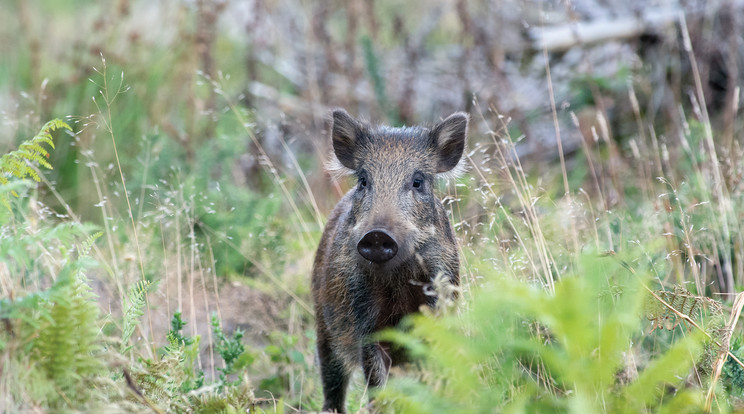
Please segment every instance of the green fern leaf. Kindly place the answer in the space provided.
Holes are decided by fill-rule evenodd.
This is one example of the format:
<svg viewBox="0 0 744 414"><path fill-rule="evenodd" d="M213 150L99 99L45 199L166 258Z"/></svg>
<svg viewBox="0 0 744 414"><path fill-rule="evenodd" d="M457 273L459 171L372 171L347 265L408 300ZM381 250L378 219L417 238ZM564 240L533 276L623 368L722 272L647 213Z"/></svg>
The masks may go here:
<svg viewBox="0 0 744 414"><path fill-rule="evenodd" d="M60 390L71 390L82 377L95 372L101 368L100 361L92 355L101 348L97 345L99 329L98 321L99 311L92 289L77 262L65 267L58 278L58 283L62 283L63 287L52 292L48 302L50 322L39 334L39 338L35 343L40 363L49 377Z"/></svg>
<svg viewBox="0 0 744 414"><path fill-rule="evenodd" d="M0 184L7 184L10 176L20 179L30 178L39 183L41 178L36 171L27 163L35 163L47 169L53 169L51 164L47 160L50 154L41 144L48 145L51 149L55 148L51 134L55 130L62 129L73 130L68 124L61 120L57 119L53 119L45 124L35 136L19 145L18 149L3 155L0 159ZM7 192L0 191L0 203L10 210L10 204L8 199ZM18 197L17 193L11 190L10 192L13 196Z"/></svg>
<svg viewBox="0 0 744 414"><path fill-rule="evenodd" d="M128 300L128 305L125 311L122 332L122 340L120 350L121 354L127 352L134 346L129 346L127 345L133 334L135 329L139 322L140 317L144 314L143 310L146 303L146 297L147 291L151 284L152 283L146 280L141 280L132 287L129 293Z"/></svg>
<svg viewBox="0 0 744 414"><path fill-rule="evenodd" d="M88 256L93 245L98 238L102 237L103 232L99 231L88 237L79 247L79 254L82 258L82 256Z"/></svg>

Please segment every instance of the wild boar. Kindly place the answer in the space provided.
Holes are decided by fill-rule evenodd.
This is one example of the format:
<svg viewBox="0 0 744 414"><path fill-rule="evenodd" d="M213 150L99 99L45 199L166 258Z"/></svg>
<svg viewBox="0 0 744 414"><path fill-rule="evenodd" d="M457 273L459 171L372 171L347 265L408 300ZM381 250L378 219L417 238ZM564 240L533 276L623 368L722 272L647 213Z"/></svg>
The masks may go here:
<svg viewBox="0 0 744 414"><path fill-rule="evenodd" d="M398 324L404 316L417 311L423 305L434 306L437 297L424 289L436 277L443 277L456 286L459 282L459 261L457 244L443 204L434 193L437 177L457 171L462 165L469 118L466 113L455 113L432 128L373 126L355 119L342 109L333 111L331 133L335 169L356 176L357 184L341 200L330 215L315 257L312 278L317 327L317 349L324 395L323 411L344 412L347 383L353 369L361 365L369 387L378 387L385 384L390 367L398 358L388 344L370 340L370 334Z"/></svg>

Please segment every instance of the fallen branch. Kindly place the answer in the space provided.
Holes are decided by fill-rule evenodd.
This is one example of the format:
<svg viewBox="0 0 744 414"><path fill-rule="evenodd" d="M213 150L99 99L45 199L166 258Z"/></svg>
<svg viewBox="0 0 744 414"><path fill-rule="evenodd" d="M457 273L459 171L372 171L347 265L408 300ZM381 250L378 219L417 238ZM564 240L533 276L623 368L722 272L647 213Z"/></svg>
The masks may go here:
<svg viewBox="0 0 744 414"><path fill-rule="evenodd" d="M666 8L647 11L641 15L616 19L603 19L590 22L574 22L560 26L546 27L536 27L529 30L527 34L532 48L536 50L559 51L568 49L574 46L605 42L611 40L622 40L637 37L650 31L657 31L662 28L675 24L679 19L682 12L678 9Z"/></svg>
<svg viewBox="0 0 744 414"><path fill-rule="evenodd" d="M690 20L699 17L720 13L739 13L744 6L744 1L740 0L722 1L718 7L666 7L639 11L637 15L622 17L611 19L607 18L590 21L569 22L564 24L552 26L535 26L528 29L525 36L529 48L536 51L545 50L549 52L566 50L574 46L594 44L609 41L624 40L638 37L647 33L657 33L668 27L675 25L682 19Z"/></svg>

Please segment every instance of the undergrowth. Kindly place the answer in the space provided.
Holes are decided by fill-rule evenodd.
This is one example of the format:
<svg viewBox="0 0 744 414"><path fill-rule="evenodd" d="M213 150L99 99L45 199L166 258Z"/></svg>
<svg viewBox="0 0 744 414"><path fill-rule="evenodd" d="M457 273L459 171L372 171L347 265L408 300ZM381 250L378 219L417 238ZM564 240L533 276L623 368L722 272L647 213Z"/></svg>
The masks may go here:
<svg viewBox="0 0 744 414"><path fill-rule="evenodd" d="M154 290L152 282L145 280L134 283L129 290L120 324L112 324L115 315L103 313L87 273L100 266L90 255L102 234L95 226L69 222L56 223L52 212L35 206L31 196L36 190L23 177L39 178L31 162L39 162L38 156L30 156L30 152L42 153L38 146L39 140L51 145L50 129L67 127L66 123L56 120L47 124L37 136L21 144L20 149L3 158L0 173L4 180L1 194L8 202L9 214L0 215L0 277L3 293L0 299L0 353L2 365L0 385L0 412L28 411L36 407L57 411L79 410L88 411L121 410L135 412L148 409L158 412L238 412L255 409L257 402L249 386L246 370L256 357L241 341L243 333L238 330L230 336L224 333L216 316L211 319L216 351L224 364L216 380L207 380L199 367L200 337L183 334L185 323L177 311L173 316L166 344L152 357L144 356L138 343L132 341L136 331L142 331L148 291ZM41 166L52 168L46 161Z"/></svg>
<svg viewBox="0 0 744 414"><path fill-rule="evenodd" d="M643 334L643 306L650 293L643 288L651 278L651 271L638 269L632 273L620 264L617 258L587 253L579 258L577 273L564 275L552 294L533 284L524 284L494 272L488 273L488 281L481 284L465 311L436 319L420 316L413 319L411 333L390 336L408 347L422 362L414 377L394 378L378 396L384 406L395 412L441 413L450 412L563 412L580 413L699 412L704 406L704 396L694 389L685 387L687 375L703 353L705 334L700 331L690 331L651 360L641 361L644 357L635 345Z"/></svg>

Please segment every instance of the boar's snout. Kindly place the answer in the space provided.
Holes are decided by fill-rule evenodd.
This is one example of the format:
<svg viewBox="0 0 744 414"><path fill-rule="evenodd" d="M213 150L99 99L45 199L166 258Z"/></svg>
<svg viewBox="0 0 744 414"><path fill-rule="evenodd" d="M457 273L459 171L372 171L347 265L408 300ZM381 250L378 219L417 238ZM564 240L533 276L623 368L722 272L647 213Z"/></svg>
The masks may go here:
<svg viewBox="0 0 744 414"><path fill-rule="evenodd" d="M363 236L357 245L357 249L361 256L370 261L376 263L384 263L395 257L398 251L398 245L394 238L384 230L377 229L370 231Z"/></svg>

